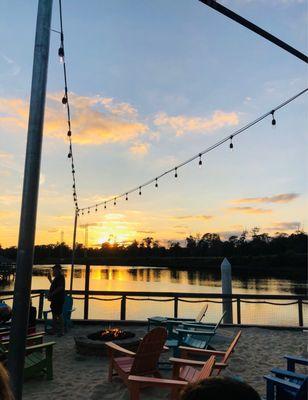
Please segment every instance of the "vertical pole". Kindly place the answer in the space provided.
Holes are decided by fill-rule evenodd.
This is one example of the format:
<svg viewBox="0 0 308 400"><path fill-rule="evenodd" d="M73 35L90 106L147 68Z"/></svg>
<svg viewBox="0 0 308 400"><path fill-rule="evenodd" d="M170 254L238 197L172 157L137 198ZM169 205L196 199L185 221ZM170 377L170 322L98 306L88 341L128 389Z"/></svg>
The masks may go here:
<svg viewBox="0 0 308 400"><path fill-rule="evenodd" d="M298 309L299 321L299 325L301 328L304 324L303 319L303 306L302 299L298 299Z"/></svg>
<svg viewBox="0 0 308 400"><path fill-rule="evenodd" d="M237 299L237 324L240 325L241 323L241 300L239 296Z"/></svg>
<svg viewBox="0 0 308 400"><path fill-rule="evenodd" d="M222 294L225 295L232 295L232 282L231 265L227 259L225 257L221 265L221 270L222 290ZM232 298L228 299L223 299L223 312L227 313L225 314L223 322L226 323L233 323L232 306Z"/></svg>
<svg viewBox="0 0 308 400"><path fill-rule="evenodd" d="M84 310L84 320L88 320L89 301L89 291L90 273L90 265L86 265L85 280L85 291Z"/></svg>
<svg viewBox="0 0 308 400"><path fill-rule="evenodd" d="M70 291L72 291L73 287L74 268L75 259L76 241L77 226L78 218L78 212L76 209L75 213L74 224L73 236L72 253L71 266L70 285Z"/></svg>
<svg viewBox="0 0 308 400"><path fill-rule="evenodd" d="M41 320L43 315L44 299L44 292L41 292L39 296L39 304L38 315L38 319Z"/></svg>
<svg viewBox="0 0 308 400"><path fill-rule="evenodd" d="M174 298L174 318L178 318L178 298L176 295Z"/></svg>
<svg viewBox="0 0 308 400"><path fill-rule="evenodd" d="M22 201L17 258L16 277L14 292L13 314L10 337L8 364L11 380L11 384L15 400L22 400L23 375L30 297L34 249L36 222L38 197L40 170L44 115L50 39L50 29L52 10L52 0L39 0L38 7L32 76L32 81L28 128L27 144L24 173Z"/></svg>
<svg viewBox="0 0 308 400"><path fill-rule="evenodd" d="M121 301L121 306L120 319L122 320L126 320L126 297L127 296L123 295Z"/></svg>

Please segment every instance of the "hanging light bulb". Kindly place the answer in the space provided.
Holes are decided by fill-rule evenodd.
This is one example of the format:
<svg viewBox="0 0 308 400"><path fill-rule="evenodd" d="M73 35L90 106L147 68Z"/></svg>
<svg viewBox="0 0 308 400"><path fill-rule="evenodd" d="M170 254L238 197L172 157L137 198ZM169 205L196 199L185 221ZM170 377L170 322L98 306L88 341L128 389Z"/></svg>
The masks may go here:
<svg viewBox="0 0 308 400"><path fill-rule="evenodd" d="M69 137L71 137L72 133L71 130L68 130L67 135Z"/></svg>
<svg viewBox="0 0 308 400"><path fill-rule="evenodd" d="M202 165L202 155L200 152L199 157L199 162L198 162L200 169Z"/></svg>
<svg viewBox="0 0 308 400"><path fill-rule="evenodd" d="M63 63L64 61L64 49L62 45L61 45L58 50L58 55L60 59L60 63Z"/></svg>
<svg viewBox="0 0 308 400"><path fill-rule="evenodd" d="M95 211L96 213L97 211L97 206L96 204Z"/></svg>
<svg viewBox="0 0 308 400"><path fill-rule="evenodd" d="M174 172L175 170L175 174L174 177L177 178L178 176L177 171L177 167L175 167Z"/></svg>
<svg viewBox="0 0 308 400"><path fill-rule="evenodd" d="M272 110L271 112L272 118L272 122L271 122L273 127L277 126L276 125L276 120L274 116L274 114L275 110Z"/></svg>
<svg viewBox="0 0 308 400"><path fill-rule="evenodd" d="M139 188L139 195L141 195L142 194L141 189L141 185Z"/></svg>
<svg viewBox="0 0 308 400"><path fill-rule="evenodd" d="M233 137L231 134L230 138L230 142L229 146L231 150L232 150L234 146L233 147L233 142L232 141Z"/></svg>
<svg viewBox="0 0 308 400"><path fill-rule="evenodd" d="M82 209L82 215L84 215L84 211Z"/></svg>
<svg viewBox="0 0 308 400"><path fill-rule="evenodd" d="M88 208L88 214L90 214L90 208Z"/></svg>
<svg viewBox="0 0 308 400"><path fill-rule="evenodd" d="M126 193L126 195L125 200L128 201L128 193Z"/></svg>
<svg viewBox="0 0 308 400"><path fill-rule="evenodd" d="M72 153L70 151L68 154L68 158L71 158L72 157ZM73 171L73 173L74 173L74 172Z"/></svg>
<svg viewBox="0 0 308 400"><path fill-rule="evenodd" d="M107 208L106 201L104 204L104 209L106 209Z"/></svg>
<svg viewBox="0 0 308 400"><path fill-rule="evenodd" d="M116 198L114 198L114 203L113 203L115 207L116 205Z"/></svg>
<svg viewBox="0 0 308 400"><path fill-rule="evenodd" d="M62 104L65 106L67 103L67 96L65 96L67 95L63 96L62 100Z"/></svg>
<svg viewBox="0 0 308 400"><path fill-rule="evenodd" d="M158 188L158 179L156 177L155 182L155 187Z"/></svg>

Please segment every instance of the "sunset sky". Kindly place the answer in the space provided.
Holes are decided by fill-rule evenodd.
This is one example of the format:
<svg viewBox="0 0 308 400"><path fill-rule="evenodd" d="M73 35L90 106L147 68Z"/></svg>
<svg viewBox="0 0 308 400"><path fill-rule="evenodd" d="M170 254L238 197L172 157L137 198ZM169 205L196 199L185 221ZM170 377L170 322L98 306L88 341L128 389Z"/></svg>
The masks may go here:
<svg viewBox="0 0 308 400"><path fill-rule="evenodd" d="M63 0L63 11L69 91L72 109L72 128L79 203L81 207L98 202L137 186L204 149L308 86L306 64L195 0ZM196 162L179 170L179 177L168 176L159 181L159 188L146 187L140 197L137 193L107 208L79 218L78 241L84 242L84 225L89 223L89 245L95 245L107 240L125 242L152 236L164 243L170 240L180 240L191 234L217 232L226 237L256 226L271 234L278 231L291 232L307 225L307 94L276 113L277 126L273 130L270 117L234 140L234 151L230 150L227 144L204 157L202 169ZM2 0L0 6L0 243L3 247L17 245L35 29L37 1ZM62 67L58 60L59 35L52 32L50 53L36 240L36 244L60 242L62 232L67 243L71 244L74 210L64 108L61 103L63 92ZM307 51L307 2L303 0L225 0L224 4L302 51ZM52 28L59 29L58 2L54 1Z"/></svg>

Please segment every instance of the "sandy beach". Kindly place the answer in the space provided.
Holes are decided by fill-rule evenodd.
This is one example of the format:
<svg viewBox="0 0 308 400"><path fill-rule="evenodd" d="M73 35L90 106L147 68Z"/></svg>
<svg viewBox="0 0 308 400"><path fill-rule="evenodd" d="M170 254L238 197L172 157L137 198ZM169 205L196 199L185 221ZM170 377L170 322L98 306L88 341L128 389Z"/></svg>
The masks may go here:
<svg viewBox="0 0 308 400"><path fill-rule="evenodd" d="M129 398L127 389L118 378L114 378L114 382L110 384L107 381L107 373L108 363L106 358L91 356L82 356L77 354L75 349L74 336L84 336L89 333L99 330L99 326L76 326L63 337L59 338L52 336L46 336L45 341L56 341L53 358L54 372L54 379L50 381L40 377L26 381L24 385L24 400L56 399L82 399L98 400L102 399L119 400L125 400ZM251 384L262 396L266 390L263 375L268 373L273 366L285 367L285 361L282 357L287 354L305 355L306 350L307 334L301 331L279 330L273 330L258 328L242 328L243 333L235 352L230 359L229 366L223 374L231 376L237 376ZM169 395L167 390L143 389L141 398L152 400L157 399L165 399ZM126 327L141 337L146 333L146 327ZM234 328L223 328L219 331L231 338L239 330ZM163 371L163 376L170 376L169 371ZM169 357L173 354L165 353L164 357Z"/></svg>

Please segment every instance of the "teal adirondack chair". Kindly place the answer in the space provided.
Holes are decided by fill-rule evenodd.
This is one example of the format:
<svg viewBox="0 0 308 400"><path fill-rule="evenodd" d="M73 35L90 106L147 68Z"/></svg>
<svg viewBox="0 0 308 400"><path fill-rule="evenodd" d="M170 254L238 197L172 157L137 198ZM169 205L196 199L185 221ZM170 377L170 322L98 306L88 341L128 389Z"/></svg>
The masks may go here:
<svg viewBox="0 0 308 400"><path fill-rule="evenodd" d="M37 344L32 346L26 347L26 352L24 368L24 378L26 379L34 377L41 373L45 373L48 380L53 379L53 365L52 358L53 346L56 342L48 342L46 343ZM8 353L8 349L4 344L0 343L0 359L5 365Z"/></svg>
<svg viewBox="0 0 308 400"><path fill-rule="evenodd" d="M178 346L184 346L191 347L199 349L206 349L209 345L212 338L215 334L221 323L224 317L225 313L223 313L216 325L211 325L199 323L188 323L184 322L180 327L176 328L176 330L178 337L174 339L167 340L166 346L173 349L175 355L178 355Z"/></svg>
<svg viewBox="0 0 308 400"><path fill-rule="evenodd" d="M71 315L75 310L73 307L73 299L71 295L66 295L63 307L63 314L62 312L65 333L66 332L72 327ZM52 326L52 319L47 316L51 313L51 309L47 311L43 311L43 315L45 330L47 332L51 330Z"/></svg>

